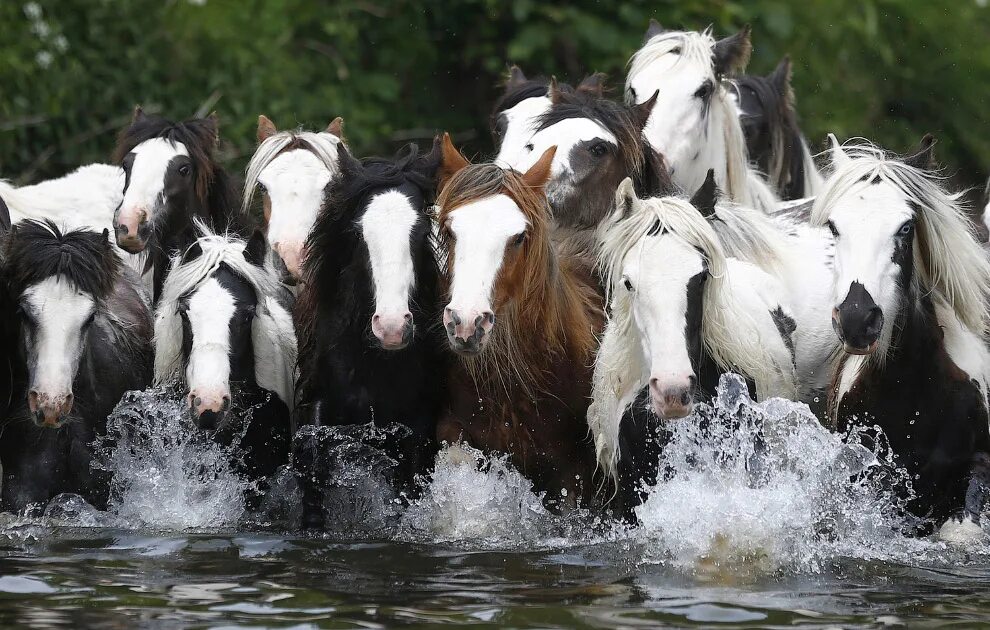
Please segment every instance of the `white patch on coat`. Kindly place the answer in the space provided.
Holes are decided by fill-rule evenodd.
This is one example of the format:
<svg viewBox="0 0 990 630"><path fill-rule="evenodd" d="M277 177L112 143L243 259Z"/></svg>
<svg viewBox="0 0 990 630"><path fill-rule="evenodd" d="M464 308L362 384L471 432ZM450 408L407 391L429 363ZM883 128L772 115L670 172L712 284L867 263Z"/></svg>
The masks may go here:
<svg viewBox="0 0 990 630"><path fill-rule="evenodd" d="M233 295L214 278L209 278L190 296L186 313L191 330L192 342L186 369L186 383L191 392L216 392L220 395L229 395L230 357L230 322L237 310Z"/></svg>
<svg viewBox="0 0 990 630"><path fill-rule="evenodd" d="M302 248L314 225L319 211L323 204L324 190L334 175L315 154L303 148L282 153L273 159L259 175L258 180L264 185L271 202L271 214L268 222L267 235L270 245L278 252L280 247Z"/></svg>
<svg viewBox="0 0 990 630"><path fill-rule="evenodd" d="M410 236L419 214L404 194L394 190L373 196L361 220L363 238L368 248L375 290L375 305L377 314L402 316L409 310L408 301L414 287L415 277L410 242Z"/></svg>
<svg viewBox="0 0 990 630"><path fill-rule="evenodd" d="M96 306L92 296L79 290L73 283L60 276L53 276L27 289L24 293L22 305L29 314L36 326L34 336L25 334L31 374L30 388L44 395L57 396L70 394L83 350L85 323L94 315Z"/></svg>
<svg viewBox="0 0 990 630"><path fill-rule="evenodd" d="M538 161L549 148L557 146L551 168L551 178L555 179L572 172L569 162L572 148L581 142L597 139L618 147L618 141L613 134L596 121L586 118L568 118L535 133L517 159L509 163L509 167L523 174Z"/></svg>
<svg viewBox="0 0 990 630"><path fill-rule="evenodd" d="M171 160L178 156L189 156L188 148L181 142L172 142L163 138L152 138L137 145L132 152L135 156L130 171L130 177L127 189L124 193L122 207L124 211L136 208L144 210L147 214L147 220L150 221L154 218L152 214L163 197L166 171Z"/></svg>
<svg viewBox="0 0 990 630"><path fill-rule="evenodd" d="M499 115L504 116L506 120L505 131L499 146L499 151L494 162L505 168L511 168L526 152L525 147L535 133L539 117L551 109L552 103L550 98L546 96L539 96L522 100L513 107L503 111Z"/></svg>

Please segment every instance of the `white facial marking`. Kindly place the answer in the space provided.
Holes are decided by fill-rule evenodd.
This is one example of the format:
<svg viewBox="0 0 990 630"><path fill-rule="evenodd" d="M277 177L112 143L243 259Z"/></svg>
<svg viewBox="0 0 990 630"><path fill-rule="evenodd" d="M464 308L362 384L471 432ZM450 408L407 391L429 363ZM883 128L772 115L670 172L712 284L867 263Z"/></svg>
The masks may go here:
<svg viewBox="0 0 990 630"><path fill-rule="evenodd" d="M43 396L55 397L70 394L83 349L83 327L95 311L95 303L91 295L78 290L74 284L60 276L53 276L25 290L23 306L36 326L34 336L26 335L31 381L30 388Z"/></svg>
<svg viewBox="0 0 990 630"><path fill-rule="evenodd" d="M561 121L536 133L530 138L529 145L532 149L525 148L514 163L509 166L519 172L525 172L537 162L550 147L557 146L551 168L551 177L555 179L573 172L569 162L573 147L579 143L591 140L598 139L614 146L619 145L616 137L599 123L587 118L569 118Z"/></svg>
<svg viewBox="0 0 990 630"><path fill-rule="evenodd" d="M885 314L884 330L889 330L898 301L900 291L896 280L901 268L893 262L898 229L914 215L906 197L892 185L886 182L875 184L864 182L853 188L838 202L830 215L830 219L838 232L833 263L835 276L834 306L839 305L845 298L853 281L862 284Z"/></svg>
<svg viewBox="0 0 990 630"><path fill-rule="evenodd" d="M333 175L323 162L307 149L301 148L280 153L260 173L258 180L265 187L271 203L271 213L268 224L267 237L273 249L290 248L300 250L304 245L322 205L324 190Z"/></svg>
<svg viewBox="0 0 990 630"><path fill-rule="evenodd" d="M511 168L525 153L525 146L536 131L537 118L549 110L552 105L551 98L544 96L525 99L513 107L500 113L506 120L505 131L500 144L498 154L494 162L506 168Z"/></svg>
<svg viewBox="0 0 990 630"><path fill-rule="evenodd" d="M627 256L623 268L623 277L628 279L633 288L633 318L638 330L645 364L651 366L651 379L657 379L661 385L686 386L694 372L691 364L686 336L689 280L704 270L703 260L699 252L677 236L667 234L643 238L639 247L634 247ZM623 285L616 291L628 291Z"/></svg>
<svg viewBox="0 0 990 630"><path fill-rule="evenodd" d="M501 194L461 206L449 214L448 227L455 237L454 258L450 308L468 313L480 313L491 310L492 291L503 261L505 249L510 240L526 230L527 222L524 214L508 196Z"/></svg>
<svg viewBox="0 0 990 630"><path fill-rule="evenodd" d="M126 212L140 210L146 212L148 221L153 218L151 214L163 193L165 176L169 163L177 156L189 156L188 150L182 142L172 143L164 138L153 138L138 145L133 151L135 157L131 166L129 183L122 204L122 211Z"/></svg>
<svg viewBox="0 0 990 630"><path fill-rule="evenodd" d="M376 314L402 317L408 310L408 302L415 280L412 256L410 248L410 235L417 219L417 213L406 196L397 191L390 191L374 196L361 220L363 236L368 248L375 288Z"/></svg>
<svg viewBox="0 0 990 630"><path fill-rule="evenodd" d="M218 396L229 395L230 360L230 321L236 311L234 299L230 292L223 288L215 278L209 278L189 299L187 314L192 334L192 343L186 373L187 384L190 390L209 396Z"/></svg>

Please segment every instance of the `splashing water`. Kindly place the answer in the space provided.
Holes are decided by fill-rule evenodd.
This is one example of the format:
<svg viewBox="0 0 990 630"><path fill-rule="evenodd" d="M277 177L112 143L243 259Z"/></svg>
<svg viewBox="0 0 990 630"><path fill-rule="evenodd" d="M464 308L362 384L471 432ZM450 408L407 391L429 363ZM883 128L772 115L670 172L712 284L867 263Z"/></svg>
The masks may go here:
<svg viewBox="0 0 990 630"><path fill-rule="evenodd" d="M182 396L170 386L126 393L109 418L106 438L98 438L95 450L98 466L112 473L110 510L130 526L152 526L178 529L228 526L238 523L245 511L245 493L256 488L236 473L231 465L243 455L234 447L221 446L191 424Z"/></svg>
<svg viewBox="0 0 990 630"><path fill-rule="evenodd" d="M844 558L909 560L944 553L946 545L908 535L920 523L903 509L911 493L908 473L897 467L879 428L851 432L844 437L826 430L805 405L777 398L757 404L748 397L744 381L736 375L724 375L720 382L717 396L711 405L700 405L692 416L666 425L668 443L661 457L659 480L636 513L643 527L636 534L649 548L648 556L683 568L762 572L783 569L818 572L831 560Z"/></svg>

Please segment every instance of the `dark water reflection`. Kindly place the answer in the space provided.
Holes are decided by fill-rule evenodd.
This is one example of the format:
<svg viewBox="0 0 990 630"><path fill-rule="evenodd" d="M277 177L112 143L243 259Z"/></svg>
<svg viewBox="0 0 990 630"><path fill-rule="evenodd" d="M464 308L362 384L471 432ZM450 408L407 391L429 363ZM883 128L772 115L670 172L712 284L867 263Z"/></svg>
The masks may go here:
<svg viewBox="0 0 990 630"><path fill-rule="evenodd" d="M626 542L532 552L467 551L453 546L387 542L340 543L318 538L285 537L275 534L188 533L184 534L32 526L9 532L0 552L0 626L125 628L136 627L411 627L435 624L532 627L635 627L639 626L818 627L936 626L952 621L964 626L990 622L990 565L924 567L862 562L836 562L820 575L775 574L741 578L737 571L701 566L692 571L636 562L641 550Z"/></svg>

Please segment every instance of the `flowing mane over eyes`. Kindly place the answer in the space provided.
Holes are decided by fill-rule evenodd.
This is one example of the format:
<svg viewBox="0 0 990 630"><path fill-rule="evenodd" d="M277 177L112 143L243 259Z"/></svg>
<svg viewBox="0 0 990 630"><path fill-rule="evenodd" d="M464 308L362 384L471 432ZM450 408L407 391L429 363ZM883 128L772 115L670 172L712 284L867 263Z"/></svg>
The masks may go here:
<svg viewBox="0 0 990 630"><path fill-rule="evenodd" d="M243 212L248 213L257 188L258 179L262 172L277 156L286 151L302 148L311 151L332 174L338 171L337 158L338 145L343 141L338 137L327 132L291 131L279 131L261 142L247 167L244 185L244 197L242 205Z"/></svg>

